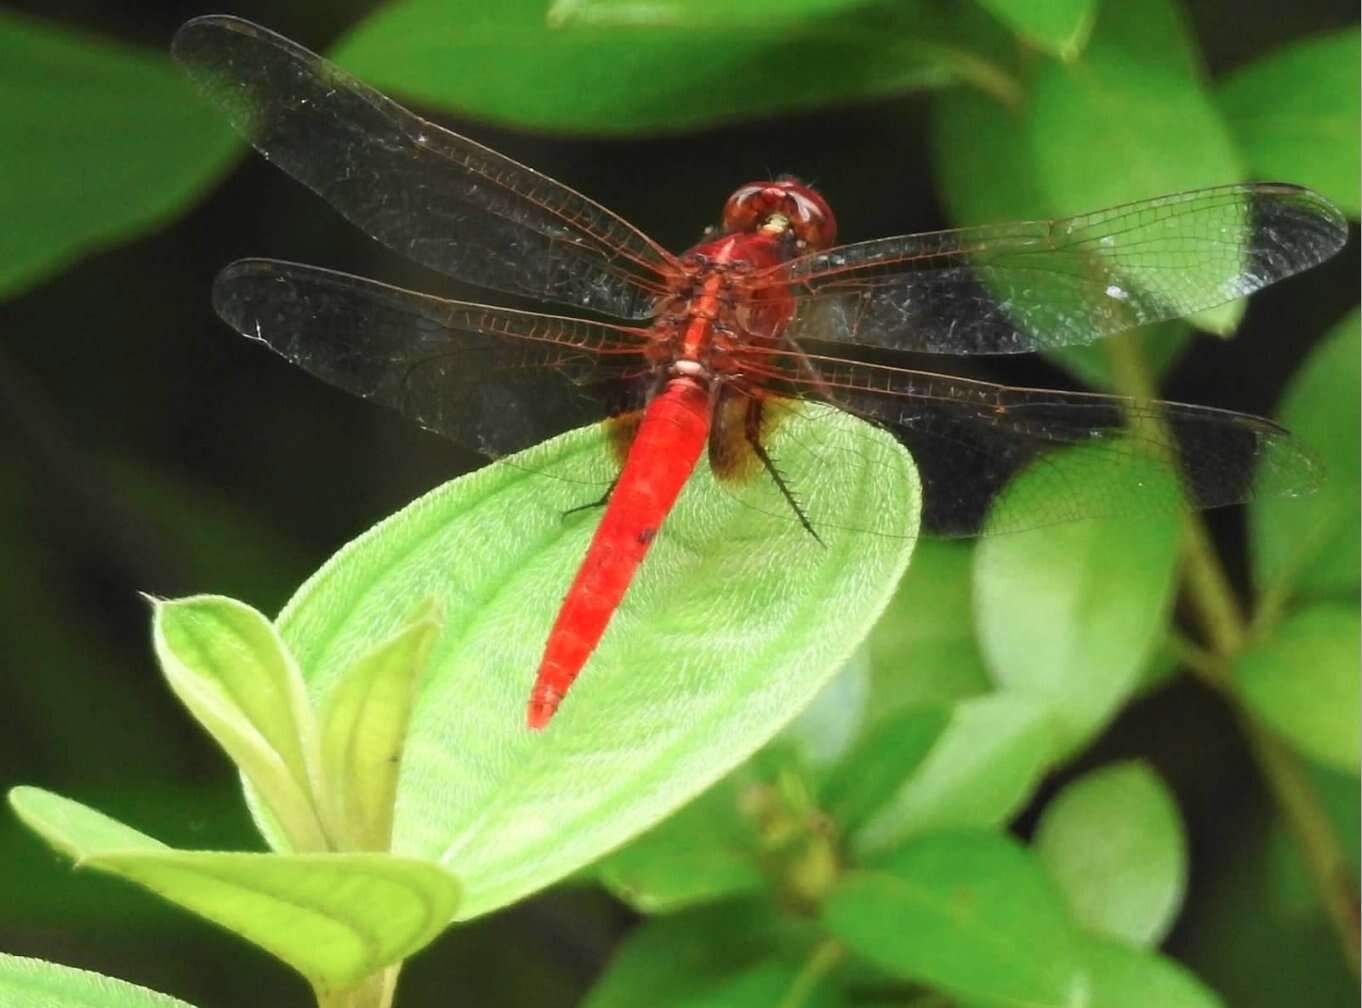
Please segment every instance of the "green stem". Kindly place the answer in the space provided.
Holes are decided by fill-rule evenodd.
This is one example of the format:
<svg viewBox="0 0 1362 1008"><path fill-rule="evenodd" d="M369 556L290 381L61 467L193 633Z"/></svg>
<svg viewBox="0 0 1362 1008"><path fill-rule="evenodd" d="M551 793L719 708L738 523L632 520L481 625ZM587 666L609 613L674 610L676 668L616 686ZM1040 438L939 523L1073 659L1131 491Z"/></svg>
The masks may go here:
<svg viewBox="0 0 1362 1008"><path fill-rule="evenodd" d="M821 981L843 959L845 952L841 945L833 939L826 939L815 947L801 970L794 978L784 996L778 1004L778 1008L802 1008L807 1003Z"/></svg>
<svg viewBox="0 0 1362 1008"><path fill-rule="evenodd" d="M1229 668L1249 637L1249 627L1200 517L1193 515L1185 521L1184 576L1187 596L1196 609L1207 646L1186 652L1189 668L1230 702L1273 797L1298 841L1308 869L1353 974L1359 975L1359 946L1362 942L1357 898L1349 872L1330 823L1296 756L1258 723L1239 703L1229 686ZM1106 342L1115 386L1126 395L1145 400L1153 398L1153 386L1136 338L1124 335Z"/></svg>
<svg viewBox="0 0 1362 1008"><path fill-rule="evenodd" d="M391 1008L398 978L402 964L400 962L378 973L371 975L354 987L341 991L316 991L317 1008Z"/></svg>

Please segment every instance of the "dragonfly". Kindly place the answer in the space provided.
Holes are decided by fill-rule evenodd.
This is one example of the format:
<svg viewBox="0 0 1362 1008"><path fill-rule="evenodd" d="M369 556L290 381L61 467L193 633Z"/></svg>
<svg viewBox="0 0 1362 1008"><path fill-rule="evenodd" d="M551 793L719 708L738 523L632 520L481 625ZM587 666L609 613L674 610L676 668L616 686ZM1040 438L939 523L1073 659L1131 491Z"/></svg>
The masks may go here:
<svg viewBox="0 0 1362 1008"><path fill-rule="evenodd" d="M382 244L435 271L483 288L564 306L574 314L539 313L437 297L322 268L270 259L245 259L225 267L213 285L214 306L226 323L329 383L403 412L421 425L497 459L593 421L606 424L611 479L597 529L549 633L525 714L530 729L545 727L590 658L685 484L705 455L712 478L735 496L813 536L848 523L841 497L819 489L830 451L857 451L863 465L906 447L920 476L923 532L954 536L1004 532L1160 506L1152 467L1177 475L1185 505L1201 509L1246 501L1266 471L1287 491L1306 489L1315 477L1310 452L1270 420L1203 406L999 385L910 367L921 356L1016 354L1086 344L1118 332L1225 304L1323 261L1347 240L1346 220L1322 195L1284 182L1233 184L1144 200L1078 216L838 243L836 217L821 193L791 176L741 185L697 246L676 255L600 204L530 168L420 117L311 51L257 25L228 16L208 16L183 25L172 44L175 57L257 150ZM1137 476L1104 495L1050 459L1079 444L1097 452L1103 466ZM860 417L889 435L844 446L821 434L834 410ZM860 532L903 535L902 515L858 518ZM1038 493L999 495L1022 468L1038 472Z"/></svg>

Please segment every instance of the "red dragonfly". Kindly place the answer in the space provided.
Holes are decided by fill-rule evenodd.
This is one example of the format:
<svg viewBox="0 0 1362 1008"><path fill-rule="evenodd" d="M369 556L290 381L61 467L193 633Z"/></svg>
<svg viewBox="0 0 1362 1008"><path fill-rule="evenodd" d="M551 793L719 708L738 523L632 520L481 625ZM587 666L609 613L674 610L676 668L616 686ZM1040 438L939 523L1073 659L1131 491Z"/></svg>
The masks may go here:
<svg viewBox="0 0 1362 1008"><path fill-rule="evenodd" d="M924 532L974 534L1010 475L1067 445L1096 445L1111 468L1178 468L1188 504L1204 508L1247 500L1265 467L1289 490L1312 482L1310 456L1269 420L1205 407L998 385L855 359L858 349L925 354L1012 354L1091 342L1122 330L1226 303L1326 259L1347 240L1343 215L1312 191L1281 183L1230 185L1151 199L1067 219L889 237L838 246L835 216L821 195L792 177L742 185L727 199L719 225L691 250L675 256L612 212L552 179L413 114L318 56L262 27L213 15L186 23L175 38L173 53L263 155L312 189L375 239L421 264L469 283L617 319L588 320L443 299L316 267L263 259L234 262L216 278L213 301L223 320L325 380L400 410L421 424L495 458L576 426L605 419L620 465L594 538L553 625L527 707L530 728L545 726L593 651L684 484L706 450L715 479L758 508L778 505L813 535L846 521L818 488L827 448L819 426L833 408L871 421L908 447L922 479ZM1040 494L1009 498L987 515L990 533L1159 505L1138 479L1105 498L1051 466ZM903 516L886 516L876 531L903 534ZM864 453L884 452L883 438L865 437ZM768 450L780 430L781 458Z"/></svg>

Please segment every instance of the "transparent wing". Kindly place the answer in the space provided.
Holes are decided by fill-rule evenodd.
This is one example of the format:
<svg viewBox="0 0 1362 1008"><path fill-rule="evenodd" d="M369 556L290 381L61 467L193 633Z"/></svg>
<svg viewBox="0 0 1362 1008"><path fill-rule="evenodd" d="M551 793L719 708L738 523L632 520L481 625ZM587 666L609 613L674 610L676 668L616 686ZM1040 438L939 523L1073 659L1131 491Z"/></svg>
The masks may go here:
<svg viewBox="0 0 1362 1008"><path fill-rule="evenodd" d="M794 339L839 342L904 351L949 354L1006 354L1093 342L1118 331L1203 310L1243 296L1318 263L1335 253L1347 240L1347 223L1336 207L1312 191L1278 182L1226 186L1160 197L1071 218L883 238L800 257L753 278L752 284L791 285L796 293L796 314L787 334Z"/></svg>
<svg viewBox="0 0 1362 1008"><path fill-rule="evenodd" d="M1086 518L1137 516L1191 507L1208 508L1244 502L1261 491L1294 494L1312 491L1322 476L1316 459L1294 436L1269 420L1225 410L1159 401L1140 402L1115 396L1009 387L936 374L810 357L818 378L767 377L766 389L786 392L763 399L764 420L774 428L789 427L774 462L813 524L844 525L846 521L819 504L820 472L827 471L831 451L854 451L887 470L894 465L882 440L867 436L848 443L835 443L821 433L826 415L839 409L863 418L892 435L915 459L923 489L923 531L943 537L1006 533ZM732 492L766 510L797 520L763 473L734 485ZM862 517L853 524L866 531L893 534L902 516ZM999 496L1001 492L1022 469L1029 469L1028 481Z"/></svg>
<svg viewBox="0 0 1362 1008"><path fill-rule="evenodd" d="M468 139L423 120L315 54L259 26L225 15L190 20L174 37L173 53L203 90L224 107L235 127L267 158L322 196L347 218L382 243L428 267L477 285L630 318L646 317L679 268L674 258L627 222L565 186Z"/></svg>
<svg viewBox="0 0 1362 1008"><path fill-rule="evenodd" d="M218 315L241 333L264 342L287 359L329 383L402 412L421 425L491 457L514 452L569 429L642 406L649 372L641 355L643 330L446 300L315 267L254 258L231 264L216 279L213 296Z"/></svg>

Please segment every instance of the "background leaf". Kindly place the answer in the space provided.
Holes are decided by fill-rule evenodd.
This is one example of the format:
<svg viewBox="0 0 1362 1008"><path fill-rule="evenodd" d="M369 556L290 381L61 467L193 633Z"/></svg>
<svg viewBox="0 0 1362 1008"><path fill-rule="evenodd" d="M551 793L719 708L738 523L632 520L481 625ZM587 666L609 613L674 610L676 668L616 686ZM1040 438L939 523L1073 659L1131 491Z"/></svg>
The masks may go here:
<svg viewBox="0 0 1362 1008"><path fill-rule="evenodd" d="M819 550L794 520L772 518L717 488L701 462L597 651L548 731L526 732L523 710L549 625L595 525L589 515L563 516L597 491L582 484L584 466L600 465L600 486L608 485L609 458L596 428L571 433L434 491L348 546L301 588L278 622L314 691L326 692L335 669L393 631L396 617L431 595L442 600L446 622L417 702L399 783L393 850L445 863L467 882L461 917L485 912L556 880L653 824L746 758L800 710L851 654L887 601L912 549L917 481L905 454L865 456L866 439L884 437L851 417L827 416L819 431L830 453L849 469L823 471L819 506L854 523L858 514L903 515L904 539L828 529ZM781 457L785 437L801 435L783 424L772 440L772 455ZM834 451L848 437L860 453Z"/></svg>
<svg viewBox="0 0 1362 1008"><path fill-rule="evenodd" d="M184 1001L100 974L39 960L0 953L0 1003L10 1008L190 1008Z"/></svg>
<svg viewBox="0 0 1362 1008"><path fill-rule="evenodd" d="M0 71L0 220L0 298L13 295L69 263L75 257L156 226L180 211L222 172L236 145L221 118L197 101L166 56L78 33L8 11L0 11L0 50L8 54Z"/></svg>
<svg viewBox="0 0 1362 1008"><path fill-rule="evenodd" d="M1142 763L1124 763L1093 770L1066 786L1045 808L1034 838L1035 852L1064 891L1075 919L1087 928L1139 946L1155 946L1165 937L1181 904L1187 881L1187 849L1177 805L1159 777Z"/></svg>
<svg viewBox="0 0 1362 1008"><path fill-rule="evenodd" d="M423 102L439 104L485 118L539 129L617 134L677 129L943 85L977 69L978 60L952 43L936 10L912 1L868 19L848 16L793 21L783 13L764 18L751 6L752 22L740 31L728 23L686 19L625 29L579 25L557 30L546 22L542 0L511 0L493 5L442 0L405 0L378 10L348 35L333 56L372 85Z"/></svg>
<svg viewBox="0 0 1362 1008"><path fill-rule="evenodd" d="M104 871L134 882L242 936L297 969L320 990L343 990L422 948L445 927L457 904L460 889L453 876L426 862L374 853L285 855L173 850L70 800L32 787L11 791L11 803L29 825L84 866Z"/></svg>
<svg viewBox="0 0 1362 1008"><path fill-rule="evenodd" d="M1096 14L1097 0L981 0L982 4L999 18L1011 26L1020 36L1063 60L1071 60L1077 56L1086 41Z"/></svg>
<svg viewBox="0 0 1362 1008"><path fill-rule="evenodd" d="M858 955L897 976L920 982L969 1000L970 1004L1022 1004L1060 1008L1078 1002L1086 983L1074 933L1064 910L1062 896L1025 850L1008 838L990 833L950 832L915 838L868 869L850 872L828 899L822 917L825 926Z"/></svg>
<svg viewBox="0 0 1362 1008"><path fill-rule="evenodd" d="M650 920L637 927L623 943L586 1000L582 1008L633 1008L665 998L665 1003L692 1008L780 1003L780 995L789 989L801 961L817 939L816 929L809 923L778 914L769 904L755 901L732 901Z"/></svg>
<svg viewBox="0 0 1362 1008"><path fill-rule="evenodd" d="M1007 820L1023 804L1056 752L1055 727L1047 704L1019 692L1007 691L959 702L928 753L916 767L906 760L902 769L907 774L896 792L853 834L852 847L860 855L883 851L909 836L946 827L995 826Z"/></svg>
<svg viewBox="0 0 1362 1008"><path fill-rule="evenodd" d="M1160 1008L1218 1008L1222 1003L1219 997L1186 969L1175 961L1111 938L1089 935L1083 939L1083 955L1091 987L1090 1003L1101 1008L1145 1008L1156 1005Z"/></svg>
<svg viewBox="0 0 1362 1008"><path fill-rule="evenodd" d="M1313 188L1327 196L1354 218L1359 215L1359 123L1362 113L1357 82L1361 73L1357 26L1289 43L1236 70L1218 84L1217 102L1253 177L1286 180Z"/></svg>
<svg viewBox="0 0 1362 1008"><path fill-rule="evenodd" d="M1288 384L1278 416L1322 460L1323 480L1315 493L1303 498L1290 498L1274 491L1271 473L1249 511L1255 578L1260 590L1281 596L1328 597L1344 593L1355 596L1359 579L1359 514L1359 483L1362 479L1362 410L1359 406L1359 322L1359 314L1355 310L1335 325Z"/></svg>
<svg viewBox="0 0 1362 1008"><path fill-rule="evenodd" d="M1140 516L1079 521L984 539L976 549L974 610L984 654L995 679L1009 691L1023 692L1049 705L1059 747L1070 750L1090 739L1137 686L1140 671L1161 641L1174 592L1180 525L1170 474L1166 510ZM1053 493L1055 466L1068 473L1068 483L1119 501L1122 478L1150 479L1153 474L1110 472L1105 485L1087 467L1105 460L1100 450L1089 453L1086 445L1042 467L1023 471L1005 490L996 507L1005 509L1008 496Z"/></svg>
<svg viewBox="0 0 1362 1008"><path fill-rule="evenodd" d="M1276 629L1273 636L1241 654L1234 663L1233 688L1255 716L1287 737L1299 750L1324 764L1356 774L1362 754L1360 750L1362 694L1358 676L1358 656L1362 649L1362 629L1356 604L1317 603L1288 617Z"/></svg>

